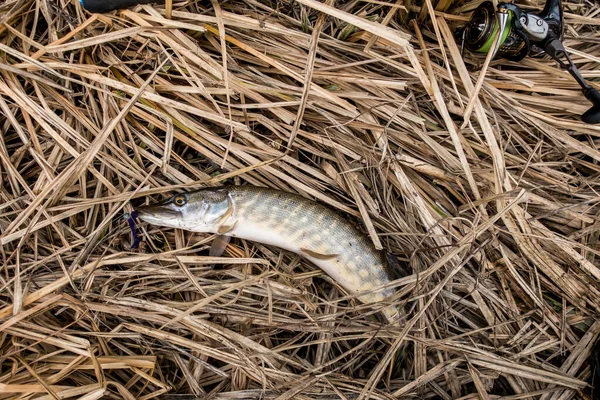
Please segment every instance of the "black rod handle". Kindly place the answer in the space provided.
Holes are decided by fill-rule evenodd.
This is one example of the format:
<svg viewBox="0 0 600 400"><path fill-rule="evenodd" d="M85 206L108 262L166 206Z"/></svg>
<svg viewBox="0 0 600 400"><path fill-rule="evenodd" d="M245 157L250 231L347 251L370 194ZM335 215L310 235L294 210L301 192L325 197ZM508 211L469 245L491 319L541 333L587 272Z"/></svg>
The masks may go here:
<svg viewBox="0 0 600 400"><path fill-rule="evenodd" d="M81 5L88 11L94 13L104 13L119 9L129 8L130 7L141 4L156 3L164 3L164 0L80 0Z"/></svg>
<svg viewBox="0 0 600 400"><path fill-rule="evenodd" d="M600 93L594 88L587 83L571 59L560 40L553 38L547 41L544 47L546 53L559 63L560 67L568 71L578 83L582 87L582 91L586 98L592 103L592 107L581 116L582 121L589 124L595 124L600 123ZM564 57L567 62L565 62L560 58Z"/></svg>
<svg viewBox="0 0 600 400"><path fill-rule="evenodd" d="M600 123L600 93L594 88L588 85L583 91L584 95L593 105L590 109L585 112L581 117L582 121L589 124L595 124Z"/></svg>

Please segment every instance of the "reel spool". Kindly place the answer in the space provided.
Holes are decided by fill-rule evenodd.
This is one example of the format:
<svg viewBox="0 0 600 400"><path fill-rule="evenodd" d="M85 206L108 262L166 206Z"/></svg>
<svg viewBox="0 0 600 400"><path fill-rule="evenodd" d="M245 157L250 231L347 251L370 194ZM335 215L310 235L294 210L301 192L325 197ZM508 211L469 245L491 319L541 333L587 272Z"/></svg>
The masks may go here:
<svg viewBox="0 0 600 400"><path fill-rule="evenodd" d="M563 37L563 14L561 0L548 0L543 10L537 13L521 10L517 5L510 3L499 3L496 9L491 1L485 1L474 11L469 22L462 31L462 44L472 53L486 54L493 50L496 33L500 33L500 39L493 55L517 62L528 56L536 56L545 53L557 61L561 68L568 71L580 85L583 94L594 105L580 117L583 122L591 124L600 123L600 93L586 82L564 48L561 41Z"/></svg>
<svg viewBox="0 0 600 400"><path fill-rule="evenodd" d="M500 28L500 23L498 19L492 2L486 1L479 6L474 12L468 26L465 30L464 44L468 50L474 53L483 53L487 54L492 48L496 33ZM519 30L511 28L514 17L512 13L507 15L507 24L510 29L504 29L501 35L500 41L495 55L514 61L519 61L529 54L530 46L529 40L525 34Z"/></svg>

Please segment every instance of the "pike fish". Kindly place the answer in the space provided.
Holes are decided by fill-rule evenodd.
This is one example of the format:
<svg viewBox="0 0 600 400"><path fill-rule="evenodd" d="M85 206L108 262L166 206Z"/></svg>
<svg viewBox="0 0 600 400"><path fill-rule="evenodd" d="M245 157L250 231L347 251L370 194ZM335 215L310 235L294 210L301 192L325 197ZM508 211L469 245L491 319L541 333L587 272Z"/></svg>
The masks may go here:
<svg viewBox="0 0 600 400"><path fill-rule="evenodd" d="M140 207L136 210L141 220L154 225L177 228L189 231L210 233L249 240L278 247L300 255L312 262L363 303L378 303L395 293L393 288L374 290L392 280L393 275L384 252L376 250L370 240L350 223L328 207L298 195L263 187L249 186L229 186L203 189L194 192L178 194L160 204ZM390 304L380 310L389 322L398 318L398 309Z"/></svg>

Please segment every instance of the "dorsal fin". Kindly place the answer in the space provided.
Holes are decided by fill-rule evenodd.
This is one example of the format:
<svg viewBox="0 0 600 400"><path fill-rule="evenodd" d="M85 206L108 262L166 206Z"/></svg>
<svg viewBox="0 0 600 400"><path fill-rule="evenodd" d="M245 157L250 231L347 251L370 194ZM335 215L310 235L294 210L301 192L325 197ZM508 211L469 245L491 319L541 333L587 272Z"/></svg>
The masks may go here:
<svg viewBox="0 0 600 400"><path fill-rule="evenodd" d="M388 268L390 275L390 279L394 280L405 277L409 275L409 273L400 260L394 255L388 252L384 252L387 260Z"/></svg>

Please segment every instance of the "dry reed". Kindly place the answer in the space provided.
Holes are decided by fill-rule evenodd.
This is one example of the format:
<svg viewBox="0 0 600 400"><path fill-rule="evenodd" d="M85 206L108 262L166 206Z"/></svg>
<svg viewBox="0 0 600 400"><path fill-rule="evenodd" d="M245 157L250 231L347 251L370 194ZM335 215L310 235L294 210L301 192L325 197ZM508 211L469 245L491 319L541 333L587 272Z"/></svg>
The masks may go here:
<svg viewBox="0 0 600 400"><path fill-rule="evenodd" d="M421 23L409 22L405 3L369 0L345 2L232 0L225 2L169 2L167 7L146 5L103 15L85 13L76 1L6 0L0 7L0 240L2 247L0 289L0 399L122 398L301 399L551 399L590 398L588 357L600 332L599 191L600 127L582 124L576 117L589 107L574 81L548 58L528 59L518 63L493 59L479 80L480 59L462 55L452 33L478 2L457 4L446 13L436 12L429 1L407 8ZM247 241L233 240L221 258L207 256L213 236L140 225L142 247L134 252L124 214L148 197L159 200L169 193L225 183L261 185L298 193L331 205L365 228L375 243L398 256L410 274L395 282L407 319L399 328L382 323L321 272L293 254ZM587 79L600 79L599 6L589 1L565 3L565 44Z"/></svg>

